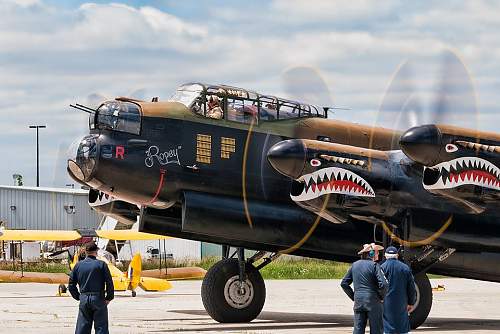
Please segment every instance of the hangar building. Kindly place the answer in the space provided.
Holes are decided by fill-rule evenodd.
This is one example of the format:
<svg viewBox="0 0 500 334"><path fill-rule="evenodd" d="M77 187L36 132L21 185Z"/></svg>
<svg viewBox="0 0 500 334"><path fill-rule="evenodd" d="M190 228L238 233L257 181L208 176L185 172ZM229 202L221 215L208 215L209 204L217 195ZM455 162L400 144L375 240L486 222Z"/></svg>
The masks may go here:
<svg viewBox="0 0 500 334"><path fill-rule="evenodd" d="M86 229L95 229L104 224L103 216L94 211L88 204L88 191L79 189L12 186L0 186L0 225L7 229L65 230ZM195 260L205 256L220 255L219 246L200 242L176 239L172 240L161 246L161 251L175 258L189 258ZM148 245L137 244L129 247L140 251Z"/></svg>

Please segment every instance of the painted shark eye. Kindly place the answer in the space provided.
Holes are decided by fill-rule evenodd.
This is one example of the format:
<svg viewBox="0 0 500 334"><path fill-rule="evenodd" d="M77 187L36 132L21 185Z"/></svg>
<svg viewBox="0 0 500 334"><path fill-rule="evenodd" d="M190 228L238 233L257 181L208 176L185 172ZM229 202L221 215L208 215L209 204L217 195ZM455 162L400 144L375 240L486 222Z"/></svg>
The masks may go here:
<svg viewBox="0 0 500 334"><path fill-rule="evenodd" d="M311 159L310 161L310 165L313 167L317 167L321 166L321 161L317 159Z"/></svg>
<svg viewBox="0 0 500 334"><path fill-rule="evenodd" d="M450 153L455 152L459 149L458 148L456 145L452 144L447 144L445 147L446 152Z"/></svg>

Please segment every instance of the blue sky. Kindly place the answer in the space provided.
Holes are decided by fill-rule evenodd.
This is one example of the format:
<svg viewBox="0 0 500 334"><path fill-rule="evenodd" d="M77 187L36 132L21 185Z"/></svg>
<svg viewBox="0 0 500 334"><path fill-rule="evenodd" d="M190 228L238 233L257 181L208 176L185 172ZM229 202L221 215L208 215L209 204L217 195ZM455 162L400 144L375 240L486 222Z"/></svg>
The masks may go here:
<svg viewBox="0 0 500 334"><path fill-rule="evenodd" d="M474 88L474 94L455 104L457 108L478 109L480 130L498 131L498 92L500 88L500 5L494 1L474 1L406 2L393 0L381 1L310 1L288 0L258 1L109 1L0 0L0 110L3 120L0 124L0 150L3 162L0 166L0 184L12 184L11 174L22 173L28 186L35 183L35 135L28 124L46 124L48 128L41 131L41 184L64 186L67 182L64 167L65 149L73 140L85 133L87 124L86 115L67 108L70 103L87 101L90 94L99 94L111 98L119 95L154 96L166 99L180 83L191 81L232 84L270 94L287 95L283 80L285 71L297 66L305 66L315 69L328 85L335 105L349 107L349 111L338 110L332 117L369 124L383 123L378 112L395 71L402 62L409 59L414 63L414 75L421 98L429 108L439 87L439 60L444 50L452 49L466 65ZM445 123L467 125L476 124L467 113L446 117Z"/></svg>

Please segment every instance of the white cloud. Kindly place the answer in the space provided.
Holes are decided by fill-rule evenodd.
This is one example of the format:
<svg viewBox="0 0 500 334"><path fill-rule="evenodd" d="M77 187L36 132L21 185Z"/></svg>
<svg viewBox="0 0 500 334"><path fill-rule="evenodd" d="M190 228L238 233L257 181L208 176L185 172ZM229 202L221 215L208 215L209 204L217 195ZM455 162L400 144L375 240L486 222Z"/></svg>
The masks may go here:
<svg viewBox="0 0 500 334"><path fill-rule="evenodd" d="M275 11L276 17L281 17L291 21L301 21L318 22L326 20L331 20L332 24L339 21L347 21L360 20L368 18L372 20L388 14L394 11L397 7L399 1L387 0L376 1L368 0L358 0L354 1L338 0L334 1L314 0L307 1L297 0L274 0L272 3L272 9Z"/></svg>

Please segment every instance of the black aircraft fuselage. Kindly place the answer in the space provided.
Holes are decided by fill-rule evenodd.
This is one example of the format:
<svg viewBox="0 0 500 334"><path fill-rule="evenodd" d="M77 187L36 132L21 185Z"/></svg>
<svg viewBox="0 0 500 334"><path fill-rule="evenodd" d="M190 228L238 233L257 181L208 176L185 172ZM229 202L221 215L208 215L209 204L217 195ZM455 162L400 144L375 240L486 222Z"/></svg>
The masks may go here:
<svg viewBox="0 0 500 334"><path fill-rule="evenodd" d="M134 223L141 207L145 208L139 230L148 232L239 247L350 262L356 259L357 250L365 243L375 241L405 244L405 258L416 273L424 271L447 275L500 282L500 210L499 135L488 133L470 133L466 130L443 126L429 126L422 131L407 132L403 135L394 131L327 119L323 111L308 105L261 95L226 86L201 86L187 103L182 88L172 102L145 102L122 98L102 104L90 118L90 134L74 144L75 157L68 159L68 172L77 181L92 188L89 203L100 211ZM218 96L221 116L210 118L209 95Z"/></svg>

